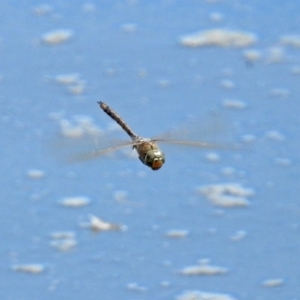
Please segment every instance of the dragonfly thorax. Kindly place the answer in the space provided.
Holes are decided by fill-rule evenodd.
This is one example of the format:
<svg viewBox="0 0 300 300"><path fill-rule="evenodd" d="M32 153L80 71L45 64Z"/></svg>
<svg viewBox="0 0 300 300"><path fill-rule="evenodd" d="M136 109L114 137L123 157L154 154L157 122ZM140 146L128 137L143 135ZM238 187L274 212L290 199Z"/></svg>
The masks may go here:
<svg viewBox="0 0 300 300"><path fill-rule="evenodd" d="M140 138L136 143L134 146L139 156L139 157L143 164L147 165L149 167L153 170L157 170L161 168L165 161L165 157L163 153L159 148L157 144L154 140L142 138Z"/></svg>

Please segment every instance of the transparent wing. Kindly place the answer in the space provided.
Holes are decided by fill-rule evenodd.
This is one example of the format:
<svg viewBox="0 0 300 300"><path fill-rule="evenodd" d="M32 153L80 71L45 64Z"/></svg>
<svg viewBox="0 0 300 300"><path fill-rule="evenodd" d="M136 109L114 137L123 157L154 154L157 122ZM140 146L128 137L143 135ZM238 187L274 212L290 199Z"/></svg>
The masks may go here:
<svg viewBox="0 0 300 300"><path fill-rule="evenodd" d="M81 153L72 156L67 160L71 163L80 162L90 160L113 152L133 145L136 144L134 141L127 141L122 143L111 146L104 148L99 149L90 151L89 152Z"/></svg>
<svg viewBox="0 0 300 300"><path fill-rule="evenodd" d="M170 130L162 134L151 139L152 140L159 143L171 144L181 146L196 147L204 149L224 149L230 150L236 148L229 142L230 138L228 133L231 132L229 124L217 113L212 113L208 116L204 117L200 119L191 119L183 125Z"/></svg>
<svg viewBox="0 0 300 300"><path fill-rule="evenodd" d="M106 135L101 134L97 135L85 135L78 137L74 138L70 138L59 134L50 139L47 145L47 149L50 153L56 160L62 164L69 164L78 163L90 160L94 158L101 157L107 155L112 154L118 150L121 150L126 148L130 149L136 142L129 139L118 138L114 138ZM129 150L128 153L132 153Z"/></svg>
<svg viewBox="0 0 300 300"><path fill-rule="evenodd" d="M164 143L175 144L185 146L189 146L203 148L215 149L220 148L220 145L215 144L211 143L204 142L191 140L185 140L173 139L169 139L153 138L155 139L150 139L156 142Z"/></svg>
<svg viewBox="0 0 300 300"><path fill-rule="evenodd" d="M167 139L155 138L150 140L159 143L172 144L180 146L195 147L205 149L216 149L228 151L238 151L243 150L243 146L239 143L215 143L199 141L191 140L172 139Z"/></svg>
<svg viewBox="0 0 300 300"><path fill-rule="evenodd" d="M59 123L60 131L49 143L48 148L60 163L74 163L88 160L109 154L122 149L138 144L138 141L132 141L131 139L125 140L120 136L125 134L119 125L115 123L106 130L103 130L96 126L91 118L87 116L75 116L70 119L65 119L60 116L56 116L56 119Z"/></svg>
<svg viewBox="0 0 300 300"><path fill-rule="evenodd" d="M232 132L229 124L225 121L223 117L217 113L212 113L208 116L202 117L201 119L197 118L190 119L182 125L174 128L163 133L153 137L152 140L159 142L173 144L190 146L194 147L205 148L227 148L228 141L232 138L230 136Z"/></svg>

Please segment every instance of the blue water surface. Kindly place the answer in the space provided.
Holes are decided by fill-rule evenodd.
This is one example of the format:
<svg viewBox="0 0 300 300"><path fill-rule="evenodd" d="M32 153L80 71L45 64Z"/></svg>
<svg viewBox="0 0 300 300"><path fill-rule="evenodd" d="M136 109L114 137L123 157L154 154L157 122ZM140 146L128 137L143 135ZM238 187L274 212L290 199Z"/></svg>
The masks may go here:
<svg viewBox="0 0 300 300"><path fill-rule="evenodd" d="M175 299L188 290L225 294L234 299L300 299L299 178L299 80L300 68L299 45L279 42L282 37L299 34L299 2L295 1L150 1L109 1L91 2L54 0L46 4L35 1L5 1L0 4L1 29L0 34L1 167L0 292L2 299ZM167 145L162 147L166 154L166 164L156 173L124 153L75 164L63 163L69 153L95 150L100 144L99 140L94 144L83 139L61 138L62 122L73 122L88 117L95 126L113 137L116 133L107 129L113 123L99 108L96 101L105 101L131 124L133 129L143 136L154 136L191 120L196 120L189 136L211 140L221 146L213 150ZM257 37L257 43L246 48L212 47L187 48L179 43L183 35L214 28L250 32ZM246 207L224 207L212 203L198 191L199 187L234 183L253 192ZM196 265L200 259L210 259L209 265L224 267L229 271L224 274L187 276L180 273L184 267ZM128 230L93 233L81 223L88 223L90 215L125 226ZM71 232L76 245L65 252L55 247L54 232ZM57 44L49 44L43 40L46 34L55 30L70 34L70 40ZM62 206L62 198L80 196L90 199L90 204L78 208ZM78 74L74 83L60 85L56 76ZM260 59L250 62L245 59L245 49L256 49ZM182 239L168 236L169 230L183 230L187 233ZM33 264L39 264L41 272L34 274L21 268ZM128 138L120 132L117 137ZM241 103L231 106L225 103Z"/></svg>

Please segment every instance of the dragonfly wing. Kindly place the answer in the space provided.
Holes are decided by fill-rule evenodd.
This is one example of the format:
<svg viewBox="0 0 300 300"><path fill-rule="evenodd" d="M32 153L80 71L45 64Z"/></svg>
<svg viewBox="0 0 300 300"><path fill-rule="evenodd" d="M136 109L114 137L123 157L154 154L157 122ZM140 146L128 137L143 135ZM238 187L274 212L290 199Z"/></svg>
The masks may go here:
<svg viewBox="0 0 300 300"><path fill-rule="evenodd" d="M162 143L175 144L185 146L189 146L202 148L209 149L217 149L228 148L227 146L216 144L206 142L189 140L170 139L166 139L154 138L153 141Z"/></svg>
<svg viewBox="0 0 300 300"><path fill-rule="evenodd" d="M129 146L133 146L135 143L132 141L126 141L126 142L119 144L114 145L109 147L91 151L90 152L78 154L71 157L70 156L69 162L71 162L71 163L90 160L115 151L125 148Z"/></svg>
<svg viewBox="0 0 300 300"><path fill-rule="evenodd" d="M228 123L218 112L212 112L208 115L195 118L190 118L180 125L172 128L164 133L154 137L154 138L166 140L183 140L204 141L208 140L211 141L216 141L223 140L226 134L226 141L227 137L227 134L232 131Z"/></svg>

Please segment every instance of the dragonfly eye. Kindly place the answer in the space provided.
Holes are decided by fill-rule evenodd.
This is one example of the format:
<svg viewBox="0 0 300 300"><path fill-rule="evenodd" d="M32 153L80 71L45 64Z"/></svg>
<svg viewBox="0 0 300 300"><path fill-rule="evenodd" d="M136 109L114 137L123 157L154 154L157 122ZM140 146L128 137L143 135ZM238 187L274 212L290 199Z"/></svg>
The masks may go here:
<svg viewBox="0 0 300 300"><path fill-rule="evenodd" d="M161 159L156 158L153 162L151 167L153 171L154 170L157 170L161 168L164 163L164 161L160 158Z"/></svg>
<svg viewBox="0 0 300 300"><path fill-rule="evenodd" d="M145 156L144 161L145 164L154 170L159 170L157 169L161 168L165 161L165 157L163 153L159 150L149 150Z"/></svg>

